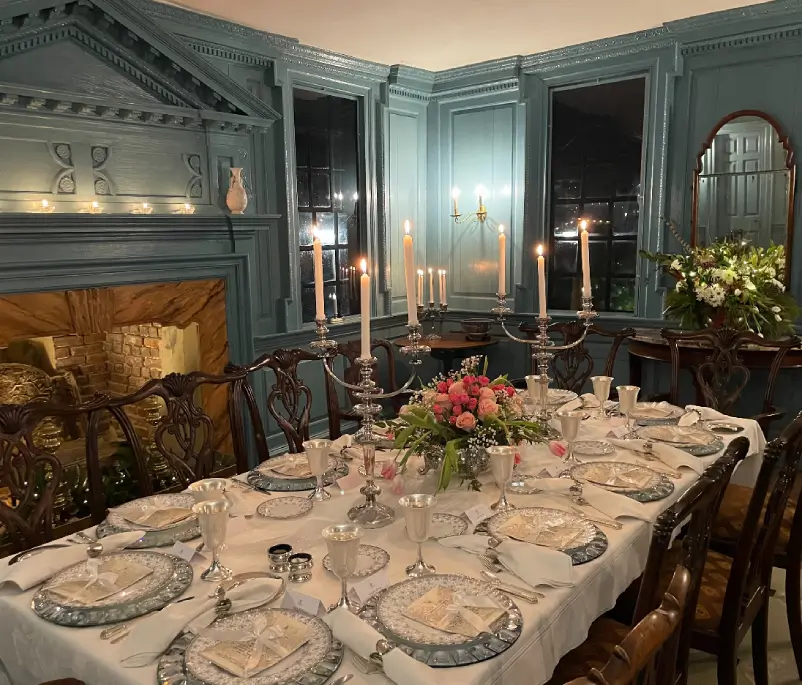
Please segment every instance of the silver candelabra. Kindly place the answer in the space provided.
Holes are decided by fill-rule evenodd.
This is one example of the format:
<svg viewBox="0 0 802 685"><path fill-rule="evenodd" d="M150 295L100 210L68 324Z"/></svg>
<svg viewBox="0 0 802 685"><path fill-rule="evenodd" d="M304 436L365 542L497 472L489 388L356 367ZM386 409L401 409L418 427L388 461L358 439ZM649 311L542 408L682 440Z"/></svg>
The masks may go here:
<svg viewBox="0 0 802 685"><path fill-rule="evenodd" d="M439 321L441 334L445 315L448 309L448 305L440 303L439 309L435 309L435 303L431 300L426 308L421 304L417 304L417 311L419 322L432 321L432 330L430 334L426 336L426 340L442 340L441 335L436 334L436 321Z"/></svg>
<svg viewBox="0 0 802 685"><path fill-rule="evenodd" d="M551 419L548 401L548 391L551 379L548 374L551 361L556 353L565 351L576 347L584 341L594 318L599 315L593 308L592 297L582 297L582 310L577 312L577 317L583 321L584 329L580 337L573 342L563 345L557 345L548 337L548 330L552 320L549 316L537 318L539 330L537 337L533 339L523 339L512 334L506 327L505 318L513 311L506 306L506 295L497 294L497 306L490 310L510 340L530 346L532 359L537 372L534 379L538 389L539 405L537 411L537 418L544 421Z"/></svg>
<svg viewBox="0 0 802 685"><path fill-rule="evenodd" d="M430 348L422 343L421 324L409 325L408 345L401 348L403 354L411 357L412 375L402 387L386 394L373 379L373 370L379 361L374 357L357 359L360 379L358 384L350 384L339 378L331 367L331 360L336 356L337 342L327 337L328 331L325 319L316 319L316 329L317 339L310 344L322 360L326 372L336 383L352 392L359 402L352 408L361 418L361 426L354 436L354 441L362 447L366 482L359 492L365 496L365 502L350 509L348 513L349 519L367 528L378 528L392 523L395 517L393 509L376 501L382 490L375 482L375 445L380 438L374 433L375 419L382 409L377 400L392 398L407 392L418 377L418 368L422 363L421 355L429 354Z"/></svg>

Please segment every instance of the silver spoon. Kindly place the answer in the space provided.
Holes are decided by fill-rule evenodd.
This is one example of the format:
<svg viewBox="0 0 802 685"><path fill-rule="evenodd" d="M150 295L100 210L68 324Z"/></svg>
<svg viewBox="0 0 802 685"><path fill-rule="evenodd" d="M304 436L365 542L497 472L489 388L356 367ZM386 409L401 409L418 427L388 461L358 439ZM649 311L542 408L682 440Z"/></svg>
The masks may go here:
<svg viewBox="0 0 802 685"><path fill-rule="evenodd" d="M350 673L342 676L333 681L330 685L342 685L350 680L354 677L354 674Z"/></svg>

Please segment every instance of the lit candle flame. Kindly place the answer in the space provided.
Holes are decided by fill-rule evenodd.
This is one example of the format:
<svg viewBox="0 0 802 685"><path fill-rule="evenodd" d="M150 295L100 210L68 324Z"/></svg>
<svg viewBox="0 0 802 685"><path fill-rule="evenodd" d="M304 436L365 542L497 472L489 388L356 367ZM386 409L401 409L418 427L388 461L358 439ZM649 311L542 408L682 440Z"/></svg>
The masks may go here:
<svg viewBox="0 0 802 685"><path fill-rule="evenodd" d="M362 258L360 262L360 266L363 274L367 274L367 264L366 259Z"/></svg>
<svg viewBox="0 0 802 685"><path fill-rule="evenodd" d="M91 204L92 208L97 208L99 207L99 203L97 201L93 201Z"/></svg>
<svg viewBox="0 0 802 685"><path fill-rule="evenodd" d="M429 274L432 274L433 273L433 269L431 268L429 268L428 271Z"/></svg>
<svg viewBox="0 0 802 685"><path fill-rule="evenodd" d="M456 200L460 196L461 192L459 188L455 186L452 190L452 198Z"/></svg>
<svg viewBox="0 0 802 685"><path fill-rule="evenodd" d="M49 205L49 201L45 199L44 198L41 202L41 206L46 209Z"/></svg>
<svg viewBox="0 0 802 685"><path fill-rule="evenodd" d="M499 227L499 234L503 234L504 232L504 228L503 224L500 224Z"/></svg>
<svg viewBox="0 0 802 685"><path fill-rule="evenodd" d="M579 223L579 225L580 229L584 231L587 230L588 222L586 219L582 219Z"/></svg>
<svg viewBox="0 0 802 685"><path fill-rule="evenodd" d="M537 252L538 256L542 256L543 254L543 247L542 245L538 245L537 248Z"/></svg>
<svg viewBox="0 0 802 685"><path fill-rule="evenodd" d="M313 241L315 240L319 240L319 232L316 224L312 224L312 229Z"/></svg>
<svg viewBox="0 0 802 685"><path fill-rule="evenodd" d="M424 271L418 268L417 273L419 276L423 276L424 275Z"/></svg>
<svg viewBox="0 0 802 685"><path fill-rule="evenodd" d="M405 232L408 236L410 233L410 224L409 220L405 220L404 228L405 230Z"/></svg>
<svg viewBox="0 0 802 685"><path fill-rule="evenodd" d="M189 203L185 203L184 206L185 209L188 210L190 209L191 205Z"/></svg>
<svg viewBox="0 0 802 685"><path fill-rule="evenodd" d="M148 203L143 203L143 209L148 209Z"/></svg>

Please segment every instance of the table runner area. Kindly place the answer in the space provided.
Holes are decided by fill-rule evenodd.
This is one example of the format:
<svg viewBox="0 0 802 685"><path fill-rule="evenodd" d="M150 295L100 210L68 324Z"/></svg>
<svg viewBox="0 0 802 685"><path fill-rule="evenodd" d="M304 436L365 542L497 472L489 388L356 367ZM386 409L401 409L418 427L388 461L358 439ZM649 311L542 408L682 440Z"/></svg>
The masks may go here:
<svg viewBox="0 0 802 685"><path fill-rule="evenodd" d="M622 530L604 529L610 548L598 559L574 568L575 588L537 588L547 596L536 605L517 602L525 621L520 641L499 657L476 665L440 670L436 680L443 685L483 685L502 682L506 685L541 685L547 681L560 657L583 642L592 621L615 605L617 598L644 570L653 524L624 517ZM156 683L156 666L128 670L119 664L120 645L100 641L100 628L63 628L38 618L29 607L36 589L21 593L5 588L0 591L0 658L15 685L34 685L53 678L75 677L91 685L147 685ZM361 498L357 486L340 497L334 488L330 502L316 503L311 513L298 520L282 521L242 517L231 518L223 562L236 573L268 570L267 547L280 541L290 542L296 551L311 551L315 564L312 582L301 584L288 583L287 589L318 597L326 607L339 597L339 581L321 567L326 548L319 531L327 524L345 521L348 509ZM380 546L391 554L387 571L391 584L405 579L404 567L415 559L415 545L408 540L400 511L393 525L366 531L362 543ZM461 573L479 578L482 567L477 557L461 550L447 549L430 540L424 549L427 562L433 564L439 573ZM483 489L480 494L452 486L447 492L438 494L437 512L460 514L479 503L492 504L499 495L490 475L482 476ZM742 434L750 439L750 457L736 473L738 483L753 484L765 440L755 421L736 419L745 429ZM520 472L537 476L545 468L559 470L560 460L552 455L546 445L529 445L523 448ZM661 501L644 504L653 521L699 477L691 471L683 468L672 495ZM543 493L532 495L508 495L511 502L519 506L547 506L570 510L571 502L559 495ZM208 558L196 556L192 563L196 575L185 596L212 593L215 584L200 581L200 573L208 564ZM437 476L433 472L422 478L410 469L406 492L434 492ZM388 683L384 676L360 674L347 655L337 674L356 673L352 683ZM600 439L611 426L592 419L583 422L579 439ZM399 498L389 492L389 482L379 481L384 490L381 500L394 506ZM621 449L614 458L635 456ZM702 459L705 464L713 463L719 454ZM348 465L355 471L360 464L355 460ZM609 458L579 458L584 462ZM726 436L725 445L736 436Z"/></svg>

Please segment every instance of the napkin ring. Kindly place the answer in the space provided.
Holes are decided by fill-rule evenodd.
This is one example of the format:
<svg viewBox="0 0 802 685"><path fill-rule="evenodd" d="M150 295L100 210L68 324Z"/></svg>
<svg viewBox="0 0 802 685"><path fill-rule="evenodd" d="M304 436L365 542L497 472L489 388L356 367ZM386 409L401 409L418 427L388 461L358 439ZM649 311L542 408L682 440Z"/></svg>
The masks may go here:
<svg viewBox="0 0 802 685"><path fill-rule="evenodd" d="M268 549L268 556L270 563L269 570L274 573L286 573L290 570L289 562L292 552L292 546L286 543L282 543L273 546Z"/></svg>
<svg viewBox="0 0 802 685"><path fill-rule="evenodd" d="M312 577L313 560L311 554L303 552L291 555L288 560L289 570L288 581L296 583L304 583L309 581Z"/></svg>

